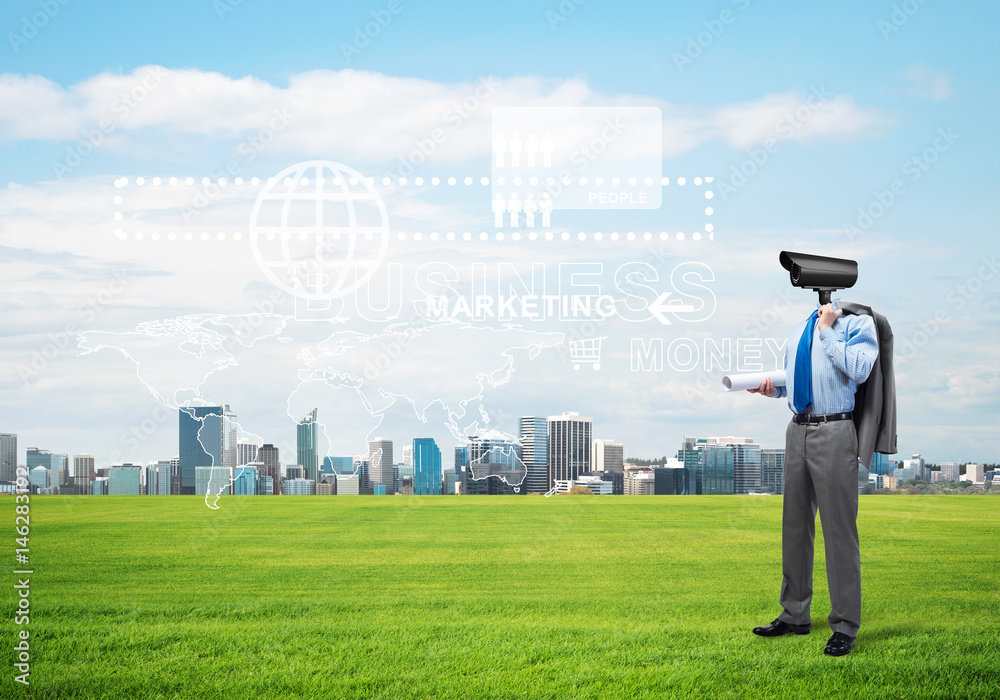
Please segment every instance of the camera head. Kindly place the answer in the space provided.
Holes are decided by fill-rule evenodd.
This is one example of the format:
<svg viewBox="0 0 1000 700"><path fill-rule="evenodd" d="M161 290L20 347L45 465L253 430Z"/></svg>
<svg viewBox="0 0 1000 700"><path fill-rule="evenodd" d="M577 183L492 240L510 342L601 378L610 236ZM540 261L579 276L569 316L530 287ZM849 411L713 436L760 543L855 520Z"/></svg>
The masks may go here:
<svg viewBox="0 0 1000 700"><path fill-rule="evenodd" d="M858 276L857 261L785 251L781 251L779 260L784 269L789 271L791 284L796 287L811 289L819 293L820 304L830 303L831 292L853 286Z"/></svg>

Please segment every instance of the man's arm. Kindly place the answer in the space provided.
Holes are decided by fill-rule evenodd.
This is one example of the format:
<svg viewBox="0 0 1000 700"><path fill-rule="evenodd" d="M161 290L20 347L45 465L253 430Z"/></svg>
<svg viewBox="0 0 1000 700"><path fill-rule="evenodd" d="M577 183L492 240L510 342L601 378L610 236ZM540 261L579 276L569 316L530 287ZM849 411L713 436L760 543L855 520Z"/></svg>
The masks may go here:
<svg viewBox="0 0 1000 700"><path fill-rule="evenodd" d="M858 384L864 382L870 374L878 355L878 343L876 327L873 318L863 315L852 315L847 320L847 340L838 339L832 328L834 321L843 313L839 309L835 311L823 306L817 323L820 330L820 339L823 345L824 351L834 366Z"/></svg>
<svg viewBox="0 0 1000 700"><path fill-rule="evenodd" d="M787 386L775 387L772 380L767 376L761 383L759 387L755 389L748 389L748 393L758 393L768 397L779 398L783 398L787 396ZM788 350L786 345L783 364L783 368L787 370L787 358Z"/></svg>

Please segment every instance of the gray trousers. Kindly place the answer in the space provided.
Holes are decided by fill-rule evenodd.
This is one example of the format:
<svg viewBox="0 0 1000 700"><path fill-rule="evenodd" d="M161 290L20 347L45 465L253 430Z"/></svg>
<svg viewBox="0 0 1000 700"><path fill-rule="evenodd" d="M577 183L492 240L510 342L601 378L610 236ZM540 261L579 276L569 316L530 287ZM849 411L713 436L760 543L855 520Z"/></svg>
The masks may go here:
<svg viewBox="0 0 1000 700"><path fill-rule="evenodd" d="M861 591L859 541L857 527L858 493L858 443L853 420L842 420L833 422L801 425L790 422L786 431L786 446L783 481L782 553L783 571L780 599L783 610L778 618L791 624L806 625L810 623L810 606L812 595L815 523L816 510L818 506L823 532L828 584L832 608L828 620L831 630L855 638L860 625Z"/></svg>

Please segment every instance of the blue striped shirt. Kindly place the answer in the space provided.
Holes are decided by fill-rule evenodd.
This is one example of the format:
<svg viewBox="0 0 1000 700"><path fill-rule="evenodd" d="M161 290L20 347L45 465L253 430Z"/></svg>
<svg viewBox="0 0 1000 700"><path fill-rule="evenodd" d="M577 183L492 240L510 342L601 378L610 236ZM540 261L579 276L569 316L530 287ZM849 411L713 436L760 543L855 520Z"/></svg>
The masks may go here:
<svg viewBox="0 0 1000 700"><path fill-rule="evenodd" d="M857 386L867 379L878 356L877 332L873 318L866 315L845 314L837 318L832 326L820 332L818 322L815 327L811 354L813 403L804 412L811 414L826 414L853 411ZM785 353L786 387L776 387L776 398L788 398L789 408L795 413L792 403L796 352L800 338L806 324L805 320L796 326L788 340Z"/></svg>

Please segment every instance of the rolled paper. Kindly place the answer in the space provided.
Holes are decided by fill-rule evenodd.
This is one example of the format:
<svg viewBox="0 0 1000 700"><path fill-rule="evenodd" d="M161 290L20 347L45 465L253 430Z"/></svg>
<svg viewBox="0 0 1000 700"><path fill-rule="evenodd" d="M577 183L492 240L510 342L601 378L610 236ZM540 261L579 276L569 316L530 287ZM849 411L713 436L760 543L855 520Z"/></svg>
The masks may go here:
<svg viewBox="0 0 1000 700"><path fill-rule="evenodd" d="M749 373L732 375L727 375L722 378L722 383L728 392L738 391L758 388L765 378L771 378L775 387L785 386L786 382L786 372L783 370L775 370L777 371Z"/></svg>

